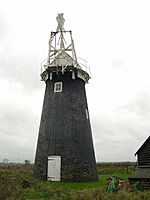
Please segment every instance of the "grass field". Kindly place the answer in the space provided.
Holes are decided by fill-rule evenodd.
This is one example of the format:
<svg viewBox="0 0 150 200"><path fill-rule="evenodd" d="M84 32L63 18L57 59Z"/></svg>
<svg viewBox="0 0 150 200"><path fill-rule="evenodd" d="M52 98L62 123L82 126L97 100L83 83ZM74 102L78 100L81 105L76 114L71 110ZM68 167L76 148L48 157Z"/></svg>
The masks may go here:
<svg viewBox="0 0 150 200"><path fill-rule="evenodd" d="M116 176L122 179L127 181L127 179L134 167L134 163L98 163L97 166L97 171L99 175L99 179L97 182L75 183L71 183L61 182L57 183L44 181L35 180L32 176L32 165L22 165L24 164L16 165L0 165L0 200L60 200L117 200L150 200L150 191L137 191L139 190L134 191L129 187L124 188L117 192L110 193L106 192L106 179L111 176Z"/></svg>

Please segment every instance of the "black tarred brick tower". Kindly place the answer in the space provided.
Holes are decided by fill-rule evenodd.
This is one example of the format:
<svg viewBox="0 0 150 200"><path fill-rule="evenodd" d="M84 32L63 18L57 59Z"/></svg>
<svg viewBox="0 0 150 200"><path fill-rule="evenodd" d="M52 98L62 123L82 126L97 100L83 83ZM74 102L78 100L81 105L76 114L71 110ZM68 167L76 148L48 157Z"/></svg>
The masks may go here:
<svg viewBox="0 0 150 200"><path fill-rule="evenodd" d="M40 125L35 159L34 174L35 178L43 179L47 179L48 157L51 156L61 156L61 181L96 181L97 179L95 158L93 145L91 128L88 109L85 87L85 85L88 81L90 77L86 65L80 64L77 60L71 31L65 31L63 13L57 15L58 26L55 32L51 32L47 62L41 65L43 69L41 75L42 80L45 81L46 85L44 100Z"/></svg>

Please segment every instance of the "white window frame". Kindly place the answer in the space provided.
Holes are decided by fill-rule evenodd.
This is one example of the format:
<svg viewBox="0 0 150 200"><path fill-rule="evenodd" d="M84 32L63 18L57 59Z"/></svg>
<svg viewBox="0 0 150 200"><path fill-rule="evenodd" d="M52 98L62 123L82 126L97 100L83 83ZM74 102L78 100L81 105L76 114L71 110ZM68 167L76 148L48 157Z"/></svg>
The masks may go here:
<svg viewBox="0 0 150 200"><path fill-rule="evenodd" d="M55 82L54 85L54 92L62 92L62 82Z"/></svg>

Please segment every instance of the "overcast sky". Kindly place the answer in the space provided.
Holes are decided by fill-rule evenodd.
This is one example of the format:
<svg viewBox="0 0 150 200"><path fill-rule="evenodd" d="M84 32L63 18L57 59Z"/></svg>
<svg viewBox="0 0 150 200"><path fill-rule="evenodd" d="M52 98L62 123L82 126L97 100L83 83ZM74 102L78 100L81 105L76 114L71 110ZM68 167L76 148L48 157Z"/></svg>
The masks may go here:
<svg viewBox="0 0 150 200"><path fill-rule="evenodd" d="M90 65L92 78L86 88L95 149L96 158L98 162L109 161L135 161L134 154L137 150L150 134L150 31L150 0L84 0L80 1L60 0L0 0L0 106L0 161L6 158L12 161L20 162L26 159L34 160L43 100L44 95L45 83L40 81L40 63L47 57L48 51L48 42L51 31L55 31L57 26L56 17L58 13L64 13L65 23L64 25L66 30L72 30L77 56L83 58L88 61Z"/></svg>

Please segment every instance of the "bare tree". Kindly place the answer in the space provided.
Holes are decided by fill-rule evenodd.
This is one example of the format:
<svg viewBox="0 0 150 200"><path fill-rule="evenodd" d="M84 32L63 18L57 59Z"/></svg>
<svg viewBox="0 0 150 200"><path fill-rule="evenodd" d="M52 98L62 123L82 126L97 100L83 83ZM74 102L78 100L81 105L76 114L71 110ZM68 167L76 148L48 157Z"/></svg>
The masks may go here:
<svg viewBox="0 0 150 200"><path fill-rule="evenodd" d="M5 157L2 161L2 163L7 164L8 164L9 160L6 158Z"/></svg>
<svg viewBox="0 0 150 200"><path fill-rule="evenodd" d="M32 164L31 163L31 161L29 160L25 160L25 164L28 165Z"/></svg>

